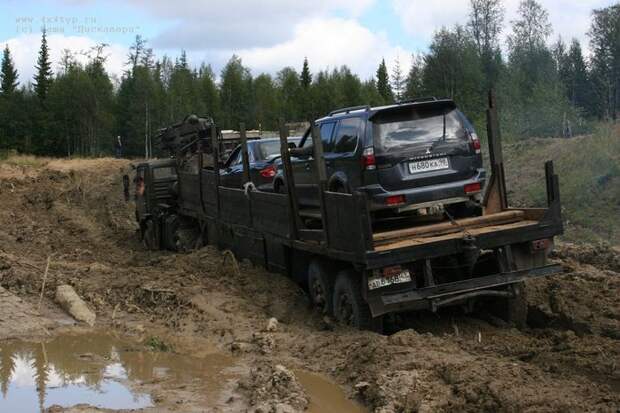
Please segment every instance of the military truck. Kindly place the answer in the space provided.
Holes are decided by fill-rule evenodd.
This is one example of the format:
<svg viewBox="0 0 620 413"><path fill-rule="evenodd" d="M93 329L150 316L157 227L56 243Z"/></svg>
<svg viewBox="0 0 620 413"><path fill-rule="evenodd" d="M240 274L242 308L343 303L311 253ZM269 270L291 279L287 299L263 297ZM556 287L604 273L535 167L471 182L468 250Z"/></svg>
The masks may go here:
<svg viewBox="0 0 620 413"><path fill-rule="evenodd" d="M313 220L301 216L290 157L291 152L284 123L280 129L280 148L286 188L282 193L256 191L249 184L245 189L224 187L220 184L218 130L212 121L189 117L185 123L168 130L166 136L188 136L180 147L193 148L190 155L178 150L171 159L150 161L136 165L136 215L146 247L183 250L210 244L230 250L240 259L245 258L272 271L286 274L305 288L311 300L319 310L343 323L365 329L381 330L385 315L414 310L436 311L442 307L460 306L469 311L479 306L487 306L509 321L522 327L528 314L522 282L530 278L548 276L562 271L561 266L547 263L547 255L552 247L554 237L563 231L558 178L550 161L545 164L547 208L510 208L507 200L496 104L491 93L487 113L487 130L490 160L489 173L482 203L483 215L381 230L373 229L368 197L362 192L345 193L327 191L326 172L320 134L315 123L312 129L314 170L320 205ZM248 170L247 142L241 125L244 167ZM180 129L194 133L182 135Z"/></svg>

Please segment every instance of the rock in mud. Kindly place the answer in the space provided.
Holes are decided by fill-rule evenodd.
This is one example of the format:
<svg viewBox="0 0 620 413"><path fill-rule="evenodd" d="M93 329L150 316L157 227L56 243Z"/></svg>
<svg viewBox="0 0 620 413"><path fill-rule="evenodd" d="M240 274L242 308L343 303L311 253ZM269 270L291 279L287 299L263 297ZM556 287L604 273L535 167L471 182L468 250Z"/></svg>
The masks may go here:
<svg viewBox="0 0 620 413"><path fill-rule="evenodd" d="M85 302L80 298L71 285L61 285L57 287L55 298L61 307L76 319L76 320L84 322L92 326L94 325L96 317L95 313L89 309Z"/></svg>
<svg viewBox="0 0 620 413"><path fill-rule="evenodd" d="M268 321L267 325L266 326L265 331L269 332L273 332L277 331L278 327L278 321L275 317L271 317Z"/></svg>
<svg viewBox="0 0 620 413"><path fill-rule="evenodd" d="M251 411L265 413L276 413L303 412L307 407L309 403L308 397L303 388L292 371L281 365L274 365L265 364L252 371L248 380L240 382L240 388L248 393L250 404L254 407Z"/></svg>

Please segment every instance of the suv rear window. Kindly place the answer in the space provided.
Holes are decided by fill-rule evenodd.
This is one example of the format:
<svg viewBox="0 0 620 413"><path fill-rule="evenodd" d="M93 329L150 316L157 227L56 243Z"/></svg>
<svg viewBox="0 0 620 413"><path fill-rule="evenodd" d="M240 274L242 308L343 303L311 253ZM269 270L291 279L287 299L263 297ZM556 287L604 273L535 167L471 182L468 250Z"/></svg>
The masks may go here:
<svg viewBox="0 0 620 413"><path fill-rule="evenodd" d="M423 143L428 143L443 140L456 140L467 139L467 135L458 110L433 107L414 108L405 112L401 111L387 112L373 118L373 131L375 150L380 153L400 150Z"/></svg>

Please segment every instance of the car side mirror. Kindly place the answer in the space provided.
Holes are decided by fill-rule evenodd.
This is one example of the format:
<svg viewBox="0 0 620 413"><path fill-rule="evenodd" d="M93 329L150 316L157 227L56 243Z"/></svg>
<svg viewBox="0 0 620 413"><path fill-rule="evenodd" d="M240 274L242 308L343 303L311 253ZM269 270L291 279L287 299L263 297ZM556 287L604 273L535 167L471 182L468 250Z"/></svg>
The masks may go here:
<svg viewBox="0 0 620 413"><path fill-rule="evenodd" d="M293 142L288 142L288 147L290 151L290 149L294 149L296 148L296 144Z"/></svg>

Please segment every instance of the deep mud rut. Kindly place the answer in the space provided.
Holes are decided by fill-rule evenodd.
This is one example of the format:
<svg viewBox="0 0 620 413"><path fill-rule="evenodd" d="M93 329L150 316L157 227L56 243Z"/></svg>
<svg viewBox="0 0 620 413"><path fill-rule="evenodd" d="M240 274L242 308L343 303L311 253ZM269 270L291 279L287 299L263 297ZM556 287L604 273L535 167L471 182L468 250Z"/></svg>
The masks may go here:
<svg viewBox="0 0 620 413"><path fill-rule="evenodd" d="M145 251L137 239L131 204L123 203L120 177L129 165L127 161L105 160L53 161L39 168L0 166L0 285L30 309L0 304L0 341L14 337L46 340L69 327L59 322L63 314L52 301L56 285L70 283L97 313L96 328L119 332L144 343L154 337L172 347L176 353L199 357L215 352L232 357L239 368L232 386L217 398L207 400L199 387L189 386L175 392L151 382L154 405L145 411L300 411L318 405L295 372L313 372L339 386L346 395L371 412L443 411L619 411L620 402L620 252L605 245L558 245L554 258L566 266L566 274L531 282L526 286L530 311L529 328L519 332L491 314L466 315L456 309L436 314L424 313L400 317L391 335L354 331L325 321L311 309L302 290L286 278L235 260L210 247L188 254ZM40 317L36 311L47 256L51 262ZM271 316L279 321L274 332L266 328ZM90 411L86 406L71 411Z"/></svg>

